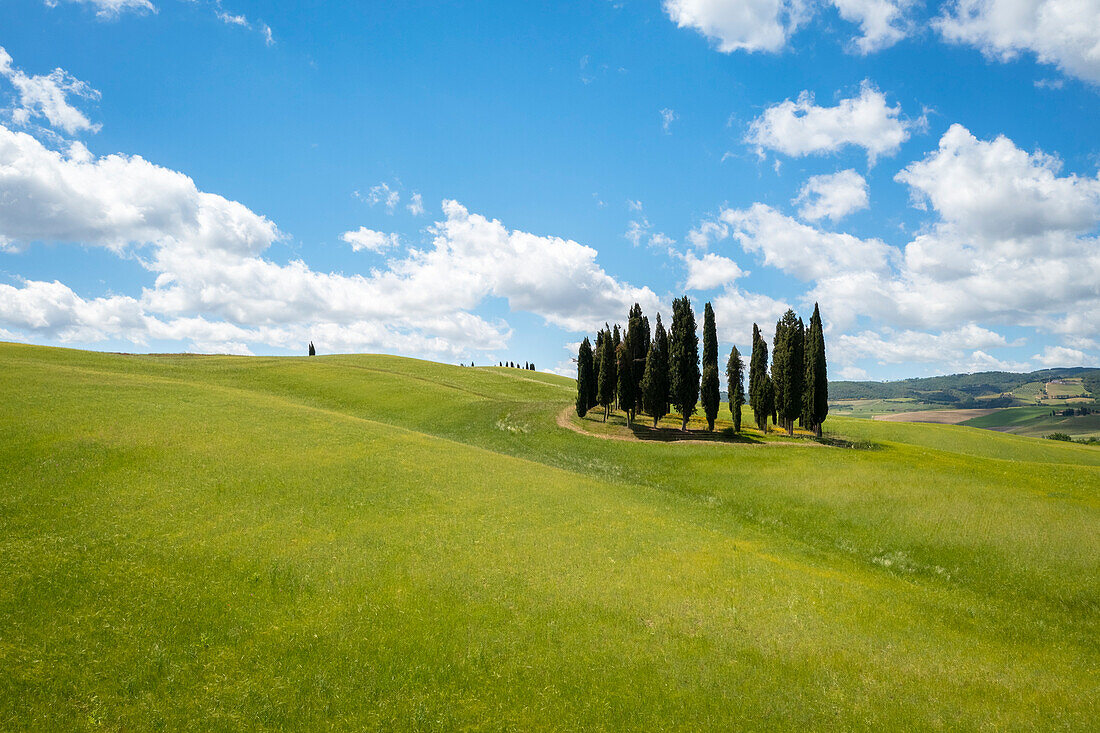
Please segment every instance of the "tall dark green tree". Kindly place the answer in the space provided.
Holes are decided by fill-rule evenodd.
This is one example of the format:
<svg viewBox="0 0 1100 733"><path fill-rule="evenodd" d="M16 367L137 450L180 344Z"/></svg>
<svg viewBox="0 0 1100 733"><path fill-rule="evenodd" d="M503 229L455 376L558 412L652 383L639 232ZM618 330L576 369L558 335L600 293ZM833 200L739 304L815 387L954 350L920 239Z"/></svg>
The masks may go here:
<svg viewBox="0 0 1100 733"><path fill-rule="evenodd" d="M714 313L711 303L707 301L704 310L702 364L702 377L700 391L700 399L708 425L708 430L714 431L714 422L720 408L720 381L718 367L718 346Z"/></svg>
<svg viewBox="0 0 1100 733"><path fill-rule="evenodd" d="M805 377L803 411L803 421L806 428L813 430L816 436L820 437L822 433L822 425L828 414L828 387L825 345L821 320L818 306L815 302L815 306L806 338L805 353Z"/></svg>
<svg viewBox="0 0 1100 733"><path fill-rule="evenodd" d="M727 362L726 373L727 379L728 403L734 425L734 431L739 432L741 428L742 406L745 401L745 396L743 380L744 363L735 345L731 351Z"/></svg>
<svg viewBox="0 0 1100 733"><path fill-rule="evenodd" d="M632 425L635 414L636 386L630 337L628 332L627 338L619 346L617 350L617 393L619 406L626 414L628 425Z"/></svg>
<svg viewBox="0 0 1100 733"><path fill-rule="evenodd" d="M629 396L630 402L623 402L623 395L620 395L620 404L625 410L629 403L635 414L643 409L641 393L641 380L644 373L649 339L648 324L643 315L639 304L635 303L629 313L626 335L624 342L629 344L630 351L629 355L632 371L633 391Z"/></svg>
<svg viewBox="0 0 1100 733"><path fill-rule="evenodd" d="M592 348L589 340L586 336L579 346L577 365L577 386L578 392L576 402L577 415L583 418L591 406L591 393L595 379Z"/></svg>
<svg viewBox="0 0 1100 733"><path fill-rule="evenodd" d="M774 408L774 393L767 370L768 360L768 349L766 341L762 338L758 325L754 323L753 328L753 346L750 358L749 387L749 401L754 414L754 420L758 428L767 433L767 419L772 415Z"/></svg>
<svg viewBox="0 0 1100 733"><path fill-rule="evenodd" d="M613 349L613 343L609 333L601 343L600 370L598 376L598 402L604 409L604 419L605 423L615 398L616 382L615 355Z"/></svg>
<svg viewBox="0 0 1100 733"><path fill-rule="evenodd" d="M668 413L668 339L659 314L657 314L654 334L648 351L642 385L643 404L645 412L652 416L655 429L660 419Z"/></svg>
<svg viewBox="0 0 1100 733"><path fill-rule="evenodd" d="M804 355L804 327L793 311L789 309L777 323L772 355L772 377L775 393L775 402L774 407L778 425L787 430L789 435L793 435L794 426L803 409Z"/></svg>
<svg viewBox="0 0 1100 733"><path fill-rule="evenodd" d="M696 323L689 299L686 295L675 300L673 304L673 318L669 340L669 379L671 404L682 416L682 430L686 430L689 417L695 412L699 396L700 376L698 339Z"/></svg>

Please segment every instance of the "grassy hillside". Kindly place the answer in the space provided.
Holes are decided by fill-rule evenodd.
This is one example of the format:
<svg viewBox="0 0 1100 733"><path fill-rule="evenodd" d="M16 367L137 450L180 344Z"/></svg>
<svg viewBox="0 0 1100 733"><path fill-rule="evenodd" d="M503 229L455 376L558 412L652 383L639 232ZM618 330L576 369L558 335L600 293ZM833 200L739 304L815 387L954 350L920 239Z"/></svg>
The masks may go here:
<svg viewBox="0 0 1100 733"><path fill-rule="evenodd" d="M1060 413L1062 408L1034 407L1019 407L999 411L992 414L968 420L965 424L971 426L1014 433L1020 435L1043 437L1053 433L1061 433L1077 437L1100 437L1100 413L1094 412L1087 415L1064 416L1060 414L1051 416L1052 410Z"/></svg>
<svg viewBox="0 0 1100 733"><path fill-rule="evenodd" d="M1100 381L1100 369L1084 368L1059 368L1041 370L1029 373L995 372L984 372L909 379L886 382L852 381L829 381L830 400L880 400L909 398L933 405L937 404L958 407L981 407L970 402L985 402L985 406L1008 406L1033 401L1041 397L1057 399L1066 395L1086 395L1091 399L1100 394L1089 390ZM1048 391L1044 393L1044 386L1054 380L1071 380L1074 386L1051 384ZM987 404L994 399L1002 400L1004 404ZM1011 394L1011 398L1001 396Z"/></svg>
<svg viewBox="0 0 1100 733"><path fill-rule="evenodd" d="M0 343L0 729L404 729L509 728L679 729L1092 728L1100 711L1100 450L969 428L829 418L827 430L869 447L856 449L783 441L729 444L600 439L555 424L574 397L571 380L519 370L457 367L383 356L272 358L112 355Z"/></svg>

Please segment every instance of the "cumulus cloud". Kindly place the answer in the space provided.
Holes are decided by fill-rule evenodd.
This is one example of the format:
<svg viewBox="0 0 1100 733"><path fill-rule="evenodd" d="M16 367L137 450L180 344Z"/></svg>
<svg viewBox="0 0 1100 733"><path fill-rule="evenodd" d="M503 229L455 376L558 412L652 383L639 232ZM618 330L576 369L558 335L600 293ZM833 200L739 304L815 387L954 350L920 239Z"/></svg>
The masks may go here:
<svg viewBox="0 0 1100 733"><path fill-rule="evenodd" d="M409 212L414 216L422 216L425 212L422 196L420 193L413 193L406 207Z"/></svg>
<svg viewBox="0 0 1100 733"><path fill-rule="evenodd" d="M1060 346L1046 347L1041 353L1033 355L1032 359L1047 368L1088 366L1089 367L1100 366L1100 358L1094 355L1087 354L1081 350Z"/></svg>
<svg viewBox="0 0 1100 733"><path fill-rule="evenodd" d="M892 46L908 35L911 23L907 16L908 10L912 3L908 0L893 2L889 0L831 0L842 18L859 25L862 35L852 40L852 48L859 53L866 54Z"/></svg>
<svg viewBox="0 0 1100 733"><path fill-rule="evenodd" d="M866 179L852 168L832 174L813 176L808 179L792 203L800 204L799 215L804 219L816 221L826 217L836 221L855 211L868 208L869 203Z"/></svg>
<svg viewBox="0 0 1100 733"><path fill-rule="evenodd" d="M1100 0L954 0L933 24L946 40L975 47L989 58L1005 61L1013 59L1022 53L1032 53L1040 62L1055 65L1068 74L1095 84L1100 84Z"/></svg>
<svg viewBox="0 0 1100 733"><path fill-rule="evenodd" d="M376 252L381 252L399 246L399 239L396 233L385 233L361 227L357 230L344 232L340 238L350 245L354 251L366 250Z"/></svg>
<svg viewBox="0 0 1100 733"><path fill-rule="evenodd" d="M691 28L711 40L721 52L778 52L784 49L791 35L807 22L822 7L835 6L843 19L859 25L862 34L852 40L852 49L860 53L869 53L892 45L907 35L911 24L907 16L911 3L907 0L803 0L665 0L664 9L669 18L681 28Z"/></svg>
<svg viewBox="0 0 1100 733"><path fill-rule="evenodd" d="M874 273L886 273L896 250L878 239L862 239L848 234L827 232L797 221L766 205L758 203L747 209L723 209L718 216L744 251L763 255L764 264L778 268L804 281L826 278L838 272L867 271Z"/></svg>
<svg viewBox="0 0 1100 733"><path fill-rule="evenodd" d="M775 52L785 48L788 36L806 20L806 5L799 0L664 0L665 13L680 27L694 29L714 42L719 50L726 53L737 51L758 51Z"/></svg>
<svg viewBox="0 0 1100 733"><path fill-rule="evenodd" d="M711 253L705 254L700 258L689 252L683 256L687 274L685 288L691 290L710 290L732 283L746 274L734 261L726 257Z"/></svg>
<svg viewBox="0 0 1100 733"><path fill-rule="evenodd" d="M830 303L848 319L861 315L918 327L949 327L960 322L984 321L1025 326L1088 337L1100 332L1100 242L1094 234L1100 221L1100 179L1060 174L1060 163L1048 154L1021 150L1010 139L979 140L957 124L944 133L937 150L898 173L897 180L909 186L915 203L936 215L907 245L893 273L856 267L819 278L810 295Z"/></svg>
<svg viewBox="0 0 1100 733"><path fill-rule="evenodd" d="M99 99L100 93L86 83L77 79L63 69L57 68L47 75L28 75L13 65L13 59L4 48L0 46L0 74L12 84L17 94L17 104L11 112L12 121L24 127L36 118L44 119L50 126L61 130L70 135L83 131L98 132L100 124L94 124L78 109L68 102L70 96L93 100Z"/></svg>
<svg viewBox="0 0 1100 733"><path fill-rule="evenodd" d="M280 264L262 256L282 236L274 223L238 202L198 190L190 178L133 156L114 155L96 158L78 144L65 153L49 150L31 136L0 126L0 240L13 247L39 242L73 242L102 247L138 261L154 278L140 295L85 299L61 283L30 281L0 290L0 327L65 341L92 342L112 337L140 344L150 339L190 339L193 344L246 346L253 342L293 349L310 339L327 350L393 350L445 357L504 347L511 332L506 323L471 312L489 297L505 298L514 310L530 311L567 330L589 330L625 311L636 301L653 310L660 304L652 290L633 287L610 276L596 262L597 251L573 241L510 230L451 201L443 202L443 219L431 227L431 244L364 276L317 272L299 259ZM347 233L344 241L362 246L389 244L383 234L362 230Z"/></svg>
<svg viewBox="0 0 1100 733"><path fill-rule="evenodd" d="M892 107L888 105L884 94L868 82L863 82L859 96L841 100L835 107L824 107L816 105L812 94L804 91L796 101L787 100L770 107L751 123L745 141L755 146L760 155L769 150L793 157L834 153L847 146L856 146L864 149L871 164L880 156L897 152L901 144L909 139L912 123L903 117L900 105Z"/></svg>

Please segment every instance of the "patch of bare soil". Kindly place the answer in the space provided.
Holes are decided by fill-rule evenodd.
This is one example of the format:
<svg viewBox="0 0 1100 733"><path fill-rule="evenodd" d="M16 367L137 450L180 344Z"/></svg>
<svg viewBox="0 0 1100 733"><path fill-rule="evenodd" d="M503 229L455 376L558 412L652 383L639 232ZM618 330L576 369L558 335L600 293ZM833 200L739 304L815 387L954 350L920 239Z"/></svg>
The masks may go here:
<svg viewBox="0 0 1100 733"><path fill-rule="evenodd" d="M934 410L907 412L873 416L873 420L897 422L912 422L946 424L956 424L964 422L970 419L985 416L1006 408L987 408L982 409Z"/></svg>

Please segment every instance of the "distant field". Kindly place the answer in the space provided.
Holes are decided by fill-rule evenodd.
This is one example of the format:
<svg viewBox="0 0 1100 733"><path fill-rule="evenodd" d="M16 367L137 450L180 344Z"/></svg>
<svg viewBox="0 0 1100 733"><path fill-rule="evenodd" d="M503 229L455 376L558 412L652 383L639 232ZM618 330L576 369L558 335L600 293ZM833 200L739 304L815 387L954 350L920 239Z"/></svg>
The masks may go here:
<svg viewBox="0 0 1100 733"><path fill-rule="evenodd" d="M835 416L866 418L871 418L875 416L903 412L910 412L921 410L941 409L943 406L922 402L911 398L891 398L887 399L865 399L839 400L830 402L830 413Z"/></svg>
<svg viewBox="0 0 1100 733"><path fill-rule="evenodd" d="M829 416L825 443L748 431L742 442L676 442L569 412L575 385L562 377L502 368L466 368L380 355L287 358L112 355L0 343L0 730L759 730L1094 729L1100 714L1100 449L960 426L882 422Z"/></svg>
<svg viewBox="0 0 1100 733"><path fill-rule="evenodd" d="M1100 414L1092 413L1088 415L1067 417L1059 415L1051 416L1052 408L1042 407L1020 407L1001 410L989 415L967 420L964 424L970 426L1004 431L1026 436L1043 437L1052 433L1063 433L1076 437L1100 437Z"/></svg>
<svg viewBox="0 0 1100 733"><path fill-rule="evenodd" d="M895 413L886 415L876 416L875 420L902 422L947 424L958 424L962 423L971 424L973 419L987 416L998 411L994 409L962 409L958 410L944 409Z"/></svg>

